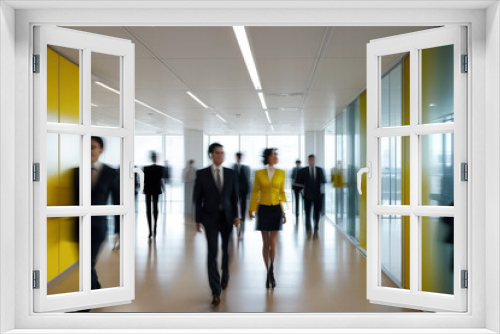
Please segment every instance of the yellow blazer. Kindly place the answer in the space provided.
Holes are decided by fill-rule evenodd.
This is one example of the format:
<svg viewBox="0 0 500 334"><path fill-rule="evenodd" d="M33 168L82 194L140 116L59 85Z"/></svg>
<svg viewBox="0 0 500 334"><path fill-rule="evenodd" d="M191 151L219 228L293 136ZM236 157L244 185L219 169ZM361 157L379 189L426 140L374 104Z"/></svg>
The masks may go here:
<svg viewBox="0 0 500 334"><path fill-rule="evenodd" d="M250 202L249 212L256 212L259 204L271 206L281 204L281 202L286 202L286 198L284 189L285 179L285 171L280 169L275 169L271 182L269 179L267 169L264 169L256 171L253 189Z"/></svg>

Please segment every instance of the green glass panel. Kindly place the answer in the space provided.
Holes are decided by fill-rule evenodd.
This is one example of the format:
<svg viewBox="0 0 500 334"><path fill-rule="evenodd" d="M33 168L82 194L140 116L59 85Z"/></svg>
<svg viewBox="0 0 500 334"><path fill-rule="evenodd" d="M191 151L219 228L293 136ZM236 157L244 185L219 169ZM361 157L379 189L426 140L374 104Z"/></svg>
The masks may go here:
<svg viewBox="0 0 500 334"><path fill-rule="evenodd" d="M381 205L409 205L410 187L409 176L410 170L409 155L410 139L407 135L402 137L384 137L380 139L381 187Z"/></svg>
<svg viewBox="0 0 500 334"><path fill-rule="evenodd" d="M422 98L421 103L421 123L424 124L454 122L454 54L453 45L449 45L421 50L421 79L421 94Z"/></svg>
<svg viewBox="0 0 500 334"><path fill-rule="evenodd" d="M422 188L421 193L421 201L422 205L442 206L453 206L454 198L454 133L447 133L445 134L439 134L425 135L421 136L421 157L422 161L421 176L421 184Z"/></svg>
<svg viewBox="0 0 500 334"><path fill-rule="evenodd" d="M449 294L454 294L454 288L453 284L454 274L454 221L453 217L421 217L422 230L421 241L422 257L421 261L422 275L422 291Z"/></svg>

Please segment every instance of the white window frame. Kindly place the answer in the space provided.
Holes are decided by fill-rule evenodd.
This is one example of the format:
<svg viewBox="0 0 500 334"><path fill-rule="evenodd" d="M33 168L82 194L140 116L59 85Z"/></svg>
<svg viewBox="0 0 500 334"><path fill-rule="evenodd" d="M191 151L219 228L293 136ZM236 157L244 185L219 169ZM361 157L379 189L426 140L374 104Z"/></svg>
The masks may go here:
<svg viewBox="0 0 500 334"><path fill-rule="evenodd" d="M466 254L466 207L467 182L461 182L461 163L467 163L466 100L466 85L467 75L461 72L461 56L466 54L466 34L465 27L456 25L389 37L371 41L367 48L367 160L371 170L371 178L367 178L367 236L368 240L367 259L367 297L371 302L389 305L408 306L423 310L442 310L464 312L467 308L466 302L467 290L461 288L461 270L467 270ZM421 50L438 47L453 44L454 102L454 123L421 124L421 99L422 95L421 78ZM454 294L450 295L422 291L422 273L421 218L426 217L454 217L454 275L453 280ZM422 175L422 166L421 135L454 133L454 207L422 205L421 193ZM406 289L384 287L381 283L381 215L395 215L408 216L410 220L410 288ZM410 52L410 124L404 126L382 127L381 88L382 73L381 58L387 55ZM406 135L410 142L410 202L405 205L381 205L380 156L380 138L392 138Z"/></svg>
<svg viewBox="0 0 500 334"><path fill-rule="evenodd" d="M64 332L70 332L69 328L93 328L92 332L99 333L98 328L136 328L139 322L150 328L163 328L168 325L172 330L163 332L175 332L175 328L199 328L195 332L217 328L268 328L275 332L283 332L283 328L325 329L320 332L335 332L335 328L360 328L359 332L388 332L377 328L397 328L397 333L412 332L418 327L423 334L431 332L430 328L441 328L443 332L456 332L456 328L464 328L466 333L489 333L500 330L498 284L499 229L496 223L500 219L499 199L500 177L497 169L500 153L496 151L500 143L498 132L499 117L497 111L500 104L497 95L500 85L498 65L500 44L498 30L500 26L499 11L496 2L479 3L467 2L453 3L436 1L422 5L414 4L412 9L388 9L391 5L384 2L370 2L370 9L363 8L365 3L318 4L314 2L279 3L270 1L247 5L246 9L228 4L226 8L211 2L179 8L179 3L163 4L165 8L140 11L123 9L106 11L104 16L101 9L17 10L15 26L10 18L12 13L7 4L2 3L2 12L9 15L8 27L15 31L16 100L7 100L8 106L15 107L17 117L8 123L16 129L14 148L9 148L5 140L13 140L2 133L2 157L12 157L15 151L16 186L15 205L15 244L2 235L2 263L2 282L15 284L15 295L7 290L13 286L1 287L2 298L8 296L6 302L15 303L15 321L9 321L4 330L30 328L66 328ZM282 314L244 314L195 315L189 314L148 315L140 314L89 314L80 318L65 314L37 315L32 313L31 268L30 252L32 248L31 228L33 213L25 208L33 205L26 195L32 192L31 176L30 145L33 128L30 83L31 28L33 24L88 25L206 25L210 26L231 25L354 25L376 26L401 25L402 21L409 26L423 25L464 24L469 27L469 54L471 58L469 82L468 102L469 106L468 132L473 134L468 144L471 155L469 169L470 182L468 219L474 227L474 232L469 225L468 265L470 270L468 297L470 305L467 314ZM1 221L2 231L11 231L10 222ZM0 42L8 46L8 56L14 54L10 43L3 38ZM2 320L12 313L1 307ZM2 57L2 67L14 62ZM492 174L486 182L484 165ZM49 2L39 1L35 6L50 6ZM15 38L8 32L4 30L1 37ZM10 90L5 85L0 87L2 95ZM8 177L2 169L0 176L3 182ZM484 69L486 64L491 67L487 73ZM447 8L461 5L461 9ZM491 150L486 157L485 148ZM99 5L94 2L89 8ZM485 21L490 29L485 30ZM2 108L2 117L6 111ZM490 131L487 137L485 129ZM144 7L151 4L144 2Z"/></svg>
<svg viewBox="0 0 500 334"><path fill-rule="evenodd" d="M135 66L134 45L131 41L57 27L43 26L34 26L34 52L39 55L39 73L33 74L34 88L34 161L40 165L39 181L34 183L34 269L39 271L39 289L34 289L34 308L36 312L67 311L128 303L135 298L135 219L133 162L134 158L134 145L135 91L134 70ZM79 70L79 124L47 123L47 47L51 45L79 50L80 61ZM75 292L51 295L47 295L47 217L79 217L79 291ZM80 136L80 206L47 206L47 152L46 137L48 133L76 135ZM120 236L122 248L120 255L120 287L91 290L91 215L120 215ZM121 93L119 99L119 127L91 126L91 61L93 52L116 56L120 63L120 87L116 87ZM93 135L98 136L120 138L120 205L91 205L90 170L90 142Z"/></svg>

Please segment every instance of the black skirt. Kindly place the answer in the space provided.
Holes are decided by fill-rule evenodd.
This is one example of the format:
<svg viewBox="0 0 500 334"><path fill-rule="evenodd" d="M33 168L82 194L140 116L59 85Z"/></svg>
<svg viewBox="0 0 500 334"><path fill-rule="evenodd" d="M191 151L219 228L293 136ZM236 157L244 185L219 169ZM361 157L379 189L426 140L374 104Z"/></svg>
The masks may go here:
<svg viewBox="0 0 500 334"><path fill-rule="evenodd" d="M271 206L259 205L257 212L257 220L256 229L262 231L276 231L282 229L282 211L280 205Z"/></svg>

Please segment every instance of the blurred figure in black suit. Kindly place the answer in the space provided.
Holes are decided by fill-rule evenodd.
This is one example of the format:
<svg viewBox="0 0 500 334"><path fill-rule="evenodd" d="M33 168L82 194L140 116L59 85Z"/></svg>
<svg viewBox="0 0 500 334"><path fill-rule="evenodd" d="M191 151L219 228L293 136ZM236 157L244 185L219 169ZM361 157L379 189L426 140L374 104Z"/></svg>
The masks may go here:
<svg viewBox="0 0 500 334"><path fill-rule="evenodd" d="M116 205L120 205L120 175L119 170L113 168L99 161L100 156L104 150L104 142L101 137L91 136L91 205L106 205L111 204ZM101 288L95 268L99 252L108 232L108 216L91 216L91 289L99 289ZM80 191L79 176L80 172L78 167L75 171L74 178L76 205L80 205L79 197ZM114 228L116 233L120 233L120 216L115 216Z"/></svg>
<svg viewBox="0 0 500 334"><path fill-rule="evenodd" d="M240 222L239 216L238 199L238 189L236 176L234 171L230 169L221 167L224 160L224 153L222 145L218 143L214 143L209 146L208 153L213 162L209 167L197 171L193 198L195 203L196 213L195 219L198 233L202 231L202 225L206 235L208 250L207 262L209 283L212 293L212 306L219 306L221 291L227 287L229 279L229 243L233 225L238 226ZM222 244L222 279L220 276L217 266L218 240L219 233L221 234Z"/></svg>
<svg viewBox="0 0 500 334"><path fill-rule="evenodd" d="M149 230L149 234L148 238L156 237L158 213L158 203L159 195L162 194L163 183L163 179L168 179L169 177L167 168L156 164L157 160L157 153L151 150L151 159L153 163L152 165L144 167L144 192L146 199L146 207L147 219ZM152 221L152 210L153 214L154 221Z"/></svg>
<svg viewBox="0 0 500 334"><path fill-rule="evenodd" d="M235 171L238 182L239 194L239 200L241 216L241 222L238 229L238 237L241 238L243 237L245 218L247 207L247 200L250 187L250 169L248 166L241 164L243 155L240 151L236 155L236 162L233 167L234 172Z"/></svg>
<svg viewBox="0 0 500 334"><path fill-rule="evenodd" d="M297 166L292 169L291 178L292 189L295 197L295 209L296 223L298 223L298 218L301 210L300 209L300 193L302 189L302 187L296 183L298 173L301 169L301 160L296 160L296 165Z"/></svg>
<svg viewBox="0 0 500 334"><path fill-rule="evenodd" d="M314 235L316 238L319 227L319 222L321 211L323 206L322 201L323 201L324 185L326 181L323 170L322 168L315 166L315 156L312 154L308 156L309 166L304 168L299 171L297 179L297 184L303 186L303 193L306 218L306 230L309 234L311 231L311 207L314 206Z"/></svg>

